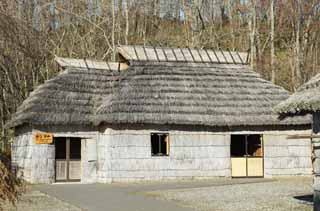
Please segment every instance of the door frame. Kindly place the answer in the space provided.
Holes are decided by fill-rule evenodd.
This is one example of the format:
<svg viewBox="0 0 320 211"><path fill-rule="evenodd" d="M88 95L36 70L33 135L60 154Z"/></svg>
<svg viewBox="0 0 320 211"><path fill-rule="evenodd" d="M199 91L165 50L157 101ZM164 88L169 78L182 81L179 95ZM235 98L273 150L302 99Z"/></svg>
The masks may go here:
<svg viewBox="0 0 320 211"><path fill-rule="evenodd" d="M70 161L79 161L81 162L82 158L82 155L80 159L81 160L77 159L70 159L70 143L71 138L69 137L64 137L66 141L66 159L57 159L55 158L55 177L55 182L79 182L81 181L81 177L80 179L70 179L69 177L70 171L69 173L70 167ZM64 180L57 180L56 177L57 173L56 168L56 161L65 161L66 163L66 179ZM80 154L81 152L81 147L80 148ZM79 145L81 146L81 144Z"/></svg>
<svg viewBox="0 0 320 211"><path fill-rule="evenodd" d="M230 152L231 170L231 177L234 178L264 178L264 160L265 156L264 149L264 138L263 134L257 134L254 133L250 134L231 134L230 137ZM232 157L231 154L231 146L232 142L231 141L231 136L233 135L241 135L245 136L245 151L246 155L242 157ZM251 135L259 135L261 139L261 144L262 156L248 156L248 142L247 137ZM245 158L246 162L246 176L232 176L232 158ZM250 159L251 158L261 158L262 160L262 175L260 176L248 176L248 159Z"/></svg>

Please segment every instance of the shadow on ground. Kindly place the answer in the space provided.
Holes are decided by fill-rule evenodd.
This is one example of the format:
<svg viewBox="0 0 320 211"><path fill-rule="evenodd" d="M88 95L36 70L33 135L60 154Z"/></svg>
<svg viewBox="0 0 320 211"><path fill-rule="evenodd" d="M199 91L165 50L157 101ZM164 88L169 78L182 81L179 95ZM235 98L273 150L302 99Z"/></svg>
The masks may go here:
<svg viewBox="0 0 320 211"><path fill-rule="evenodd" d="M297 199L298 200L302 203L313 204L313 194L307 194L309 195L304 195L294 196L293 198Z"/></svg>

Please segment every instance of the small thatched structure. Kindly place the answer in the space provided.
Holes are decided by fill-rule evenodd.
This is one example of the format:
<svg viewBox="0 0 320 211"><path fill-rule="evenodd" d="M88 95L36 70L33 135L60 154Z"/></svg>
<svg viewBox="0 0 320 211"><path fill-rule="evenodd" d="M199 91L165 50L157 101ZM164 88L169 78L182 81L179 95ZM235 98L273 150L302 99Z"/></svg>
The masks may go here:
<svg viewBox="0 0 320 211"><path fill-rule="evenodd" d="M300 87L298 89L291 97L286 100L282 102L277 106L276 107L276 111L283 114L288 113L294 114L298 113L311 112L315 112L320 110L320 74L318 74L309 81Z"/></svg>
<svg viewBox="0 0 320 211"><path fill-rule="evenodd" d="M37 88L19 108L7 126L16 128L16 136L13 146L13 162L21 171L26 179L32 182L49 182L81 179L82 182L102 182L150 179L190 178L204 178L216 176L261 176L311 174L310 145L308 139L288 140L291 135L310 132L310 118L306 116L279 118L273 111L273 107L290 96L286 90L263 79L248 66L248 53L192 49L180 49L133 46L119 46L119 63L92 62L94 61L57 58L57 63L62 70L60 74ZM36 141L40 137L45 137L45 141L53 136L53 142L47 143Z"/></svg>
<svg viewBox="0 0 320 211"><path fill-rule="evenodd" d="M315 176L314 179L314 211L320 211L320 135L320 74L317 74L315 77L311 78L308 82L303 85L291 96L286 100L277 105L275 109L278 112L283 116L300 116L310 112L313 116L312 131L313 135L309 137L312 141L313 147L313 171Z"/></svg>

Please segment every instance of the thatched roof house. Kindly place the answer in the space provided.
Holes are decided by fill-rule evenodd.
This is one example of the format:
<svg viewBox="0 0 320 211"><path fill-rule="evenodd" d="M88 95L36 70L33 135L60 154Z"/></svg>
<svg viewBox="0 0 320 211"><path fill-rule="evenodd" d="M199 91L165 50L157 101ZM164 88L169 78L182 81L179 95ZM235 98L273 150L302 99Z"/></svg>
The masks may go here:
<svg viewBox="0 0 320 211"><path fill-rule="evenodd" d="M38 87L18 109L8 126L16 128L16 139L13 145L15 159L20 167L19 160L35 160L21 155L31 149L46 146L46 153L50 154L46 161L56 163L52 167L48 167L44 176L32 175L39 166L28 167L28 180L35 182L51 182L57 180L71 180L75 178L84 181L115 181L162 178L228 176L262 176L302 174L310 174L311 164L305 157L310 155L310 144L305 140L300 140L301 147L294 149L300 151L301 156L285 150L281 159L271 149L284 150L296 145L296 140L289 142L286 136L298 133L309 133L310 119L304 116L279 119L277 114L273 112L273 107L290 96L286 90L263 79L248 66L248 54L244 53L207 50L161 48L134 46L120 46L118 50L120 63L109 63L57 58L57 62L63 70L59 75ZM39 132L53 135L53 144L34 144L34 138ZM78 164L70 164L70 159L75 156L79 160ZM69 148L79 151L77 156L73 155ZM73 178L69 175L71 171L75 174ZM21 145L23 141L29 142Z"/></svg>
<svg viewBox="0 0 320 211"><path fill-rule="evenodd" d="M215 126L281 125L294 125L309 124L309 120L305 118L295 118L280 120L272 108L289 97L289 93L281 87L274 85L269 81L264 80L245 63L247 59L244 53L225 52L223 57L223 52L185 49L184 56L191 59L180 60L183 50L178 49L146 48L142 51L139 47L124 46L119 48L120 55L124 57L131 66L118 69L119 63L110 63L58 58L56 60L60 66L65 69L56 77L39 86L19 108L9 124L12 128L22 124L43 125L68 125L72 124L89 125L98 125L102 123L117 123L196 125ZM152 59L155 51L159 51L157 59ZM166 56L161 56L160 52L167 52ZM137 53L131 55L134 48ZM174 51L176 56L172 58ZM145 52L141 54L137 52ZM234 58L230 57L234 54Z"/></svg>

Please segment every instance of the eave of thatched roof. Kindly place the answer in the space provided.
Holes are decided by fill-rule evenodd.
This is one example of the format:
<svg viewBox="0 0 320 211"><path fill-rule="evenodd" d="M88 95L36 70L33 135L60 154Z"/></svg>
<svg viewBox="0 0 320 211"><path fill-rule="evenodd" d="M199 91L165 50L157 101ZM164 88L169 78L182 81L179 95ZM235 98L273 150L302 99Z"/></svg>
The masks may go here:
<svg viewBox="0 0 320 211"><path fill-rule="evenodd" d="M299 114L310 113L320 111L320 74L318 74L309 81L303 85L292 95L287 99L282 102L275 107L275 111L281 114Z"/></svg>
<svg viewBox="0 0 320 211"><path fill-rule="evenodd" d="M127 61L144 61L151 62L149 61L164 62L180 62L205 63L228 64L249 64L249 55L247 52L243 52L229 51L200 49L178 48L160 47L142 46L122 45L117 48L118 53Z"/></svg>
<svg viewBox="0 0 320 211"><path fill-rule="evenodd" d="M104 103L98 108L96 119L96 124L106 123L131 124L165 124L188 125L221 126L288 125L310 124L310 119L305 117L292 117L280 120L277 114L273 112L272 108L280 102L288 98L289 96L288 92L282 88L274 85L270 82L263 79L246 65L220 65L204 63L200 64L196 63L160 62L134 62L127 72L119 78L117 87Z"/></svg>
<svg viewBox="0 0 320 211"><path fill-rule="evenodd" d="M43 85L38 86L22 104L9 122L5 127L15 127L23 124L42 125L92 125L92 119L94 119L96 108L101 105L101 100L107 95L112 93L112 85L118 78L118 64L114 63L108 64L106 68L92 69L97 66L84 67L80 65L76 65L76 63L81 64L82 61L72 60L76 62L63 67L65 70L61 72L54 78L45 82Z"/></svg>

